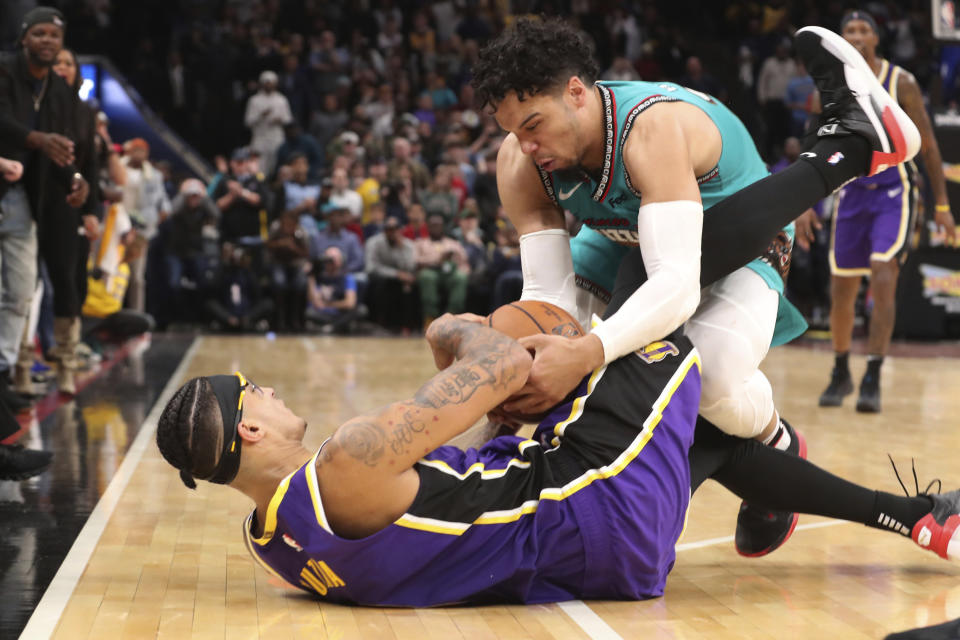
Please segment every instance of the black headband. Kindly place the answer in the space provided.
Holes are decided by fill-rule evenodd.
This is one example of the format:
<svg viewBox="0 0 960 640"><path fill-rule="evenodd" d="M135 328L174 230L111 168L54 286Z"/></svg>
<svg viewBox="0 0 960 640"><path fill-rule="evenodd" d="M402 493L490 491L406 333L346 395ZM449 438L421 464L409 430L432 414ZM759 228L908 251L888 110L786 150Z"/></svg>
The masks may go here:
<svg viewBox="0 0 960 640"><path fill-rule="evenodd" d="M219 405L221 415L223 432L223 444L220 458L212 476L205 479L210 482L221 484L229 484L236 476L239 469L241 449L241 440L236 433L240 418L241 398L246 381L240 373L233 375L219 375L206 377L212 388ZM180 470L180 477L187 486L192 488L196 486L191 473L187 470Z"/></svg>
<svg viewBox="0 0 960 640"><path fill-rule="evenodd" d="M879 36L880 33L876 22L872 16L868 12L860 10L852 10L845 14L841 22L841 32L845 28L848 23L853 20L861 20L868 23L874 32Z"/></svg>
<svg viewBox="0 0 960 640"><path fill-rule="evenodd" d="M66 26L66 22L62 13L57 9L50 7L38 7L28 12L23 18L21 23L20 36L21 40L29 29L36 24L47 23L53 24L65 30Z"/></svg>

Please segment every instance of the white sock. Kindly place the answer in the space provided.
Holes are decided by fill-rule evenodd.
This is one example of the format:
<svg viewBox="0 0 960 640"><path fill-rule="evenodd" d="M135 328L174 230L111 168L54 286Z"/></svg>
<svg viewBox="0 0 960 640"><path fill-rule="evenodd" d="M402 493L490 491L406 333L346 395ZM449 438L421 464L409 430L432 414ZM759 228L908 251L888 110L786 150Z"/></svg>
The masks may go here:
<svg viewBox="0 0 960 640"><path fill-rule="evenodd" d="M764 445L770 446L786 452L792 441L790 434L778 416L777 419L777 426L769 437L762 441Z"/></svg>

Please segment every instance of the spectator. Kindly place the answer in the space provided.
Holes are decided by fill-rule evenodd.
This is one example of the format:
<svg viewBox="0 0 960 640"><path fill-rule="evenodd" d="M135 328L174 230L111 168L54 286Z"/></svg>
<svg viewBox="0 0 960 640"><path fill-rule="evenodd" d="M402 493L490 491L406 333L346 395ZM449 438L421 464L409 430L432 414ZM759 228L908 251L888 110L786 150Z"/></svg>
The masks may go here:
<svg viewBox="0 0 960 640"><path fill-rule="evenodd" d="M333 188L329 201L333 205L346 210L350 215L350 222L360 221L363 210L363 201L359 193L349 188L349 178L346 169L338 168L331 173Z"/></svg>
<svg viewBox="0 0 960 640"><path fill-rule="evenodd" d="M418 202L410 205L407 211L408 224L402 228L402 235L410 240L423 239L429 238L429 232L426 222L426 214L423 207Z"/></svg>
<svg viewBox="0 0 960 640"><path fill-rule="evenodd" d="M796 63L796 74L788 81L785 97L786 106L791 110L791 119L790 136L802 136L806 128L806 124L811 112L811 99L815 89L813 79L808 75L802 62L798 59Z"/></svg>
<svg viewBox="0 0 960 640"><path fill-rule="evenodd" d="M218 241L217 228L220 214L213 202L206 194L206 189L199 179L187 179L182 183L179 194L172 203L172 212L169 222L168 245L165 252L168 284L170 291L174 293L175 299L184 286L191 289L204 288L208 266L208 252L205 243Z"/></svg>
<svg viewBox="0 0 960 640"><path fill-rule="evenodd" d="M321 184L310 180L308 160L303 153L294 153L289 159L289 164L285 173L289 174L288 179L283 180L281 187L282 192L277 199L278 209L281 212L293 211L299 218L299 224L310 237L314 236L319 231L316 220L319 213L319 205L322 189Z"/></svg>
<svg viewBox="0 0 960 640"><path fill-rule="evenodd" d="M312 259L316 260L322 257L329 246L336 246L340 251L345 271L354 274L364 269L362 248L356 235L345 228L348 219L349 213L346 209L333 203L328 203L324 208L323 212L327 217L327 225L325 229L320 230L313 240L310 253Z"/></svg>
<svg viewBox="0 0 960 640"><path fill-rule="evenodd" d="M334 93L329 93L323 96L322 109L313 113L310 124L310 132L318 142L324 154L324 162L326 162L326 149L337 133L347 124L349 117L345 110L340 107L338 96Z"/></svg>
<svg viewBox="0 0 960 640"><path fill-rule="evenodd" d="M362 222L368 223L371 209L375 204L381 203L383 193L386 189L387 173L387 163L382 157L375 157L368 161L366 175L355 190L360 194L363 204Z"/></svg>
<svg viewBox="0 0 960 640"><path fill-rule="evenodd" d="M508 223L498 230L496 246L493 251L488 276L493 285L493 291L490 308L491 311L505 304L518 300L522 292L523 282L520 253L519 235L515 227Z"/></svg>
<svg viewBox="0 0 960 640"><path fill-rule="evenodd" d="M315 75L316 88L318 92L324 95L334 93L342 80L346 80L345 72L347 68L347 57L344 52L338 49L336 45L336 37L333 31L325 30L318 36L311 38L311 49L308 60Z"/></svg>
<svg viewBox="0 0 960 640"><path fill-rule="evenodd" d="M120 235L120 242L123 249L121 258L112 271L105 270L98 264L90 271L86 297L82 307L82 333L84 342L99 351L99 345L105 342L121 342L127 339L154 330L154 320L149 314L131 309L123 309L122 304L131 274L129 263L141 258L147 246L146 238L140 233L131 229ZM112 227L106 232L112 234L118 231ZM111 238L105 239L110 244Z"/></svg>
<svg viewBox="0 0 960 640"><path fill-rule="evenodd" d="M370 295L368 295L371 319L378 324L391 330L399 330L406 336L417 327L419 299L416 283L416 260L413 243L401 235L399 219L391 217L384 222L384 232L373 237L366 244L366 261Z"/></svg>
<svg viewBox="0 0 960 640"><path fill-rule="evenodd" d="M767 158L773 157L775 147L779 146L789 134L791 117L786 105L786 92L790 79L796 75L796 64L789 54L789 42L782 41L777 44L774 56L767 58L762 65L757 84L758 101L762 106L767 129L765 152Z"/></svg>
<svg viewBox="0 0 960 640"><path fill-rule="evenodd" d="M726 93L721 84L703 70L703 66L699 57L695 56L689 56L686 62L686 73L678 83L686 87L718 98L721 102L725 102L726 98Z"/></svg>
<svg viewBox="0 0 960 640"><path fill-rule="evenodd" d="M353 329L353 324L358 316L358 291L356 279L353 274L347 272L344 267L344 257L339 248L331 245L324 252L320 260L316 261L308 279L308 297L309 305L307 313L308 318L319 325L322 332L350 333Z"/></svg>
<svg viewBox="0 0 960 640"><path fill-rule="evenodd" d="M275 329L281 332L289 330L298 331L303 329L304 304L307 285L306 267L309 254L309 237L298 222L299 214L295 211L287 211L282 214L279 219L273 222L267 244L272 266L272 282L276 320Z"/></svg>
<svg viewBox="0 0 960 640"><path fill-rule="evenodd" d="M358 134L353 131L344 131L337 139L333 155L339 158L342 157L346 159L348 165L343 168L349 168L349 166L357 162L362 162L364 158L365 148L360 145L360 138Z"/></svg>
<svg viewBox="0 0 960 640"><path fill-rule="evenodd" d="M388 166L388 178L392 183L401 180L401 168L406 167L409 171L414 189L418 190L426 188L430 181L430 174L427 168L420 161L413 157L412 146L408 139L401 137L396 137L393 142L393 158Z"/></svg>
<svg viewBox="0 0 960 640"><path fill-rule="evenodd" d="M465 309L469 265L466 253L460 243L445 234L445 219L440 215L433 215L428 218L429 238L418 238L414 243L417 269L417 278L420 290L422 317L425 328L434 319L445 312L460 313Z"/></svg>
<svg viewBox="0 0 960 640"><path fill-rule="evenodd" d="M636 81L641 79L628 58L621 56L614 58L612 64L606 71L602 73L602 79L609 81Z"/></svg>
<svg viewBox="0 0 960 640"><path fill-rule="evenodd" d="M457 227L449 234L460 243L466 252L470 268L466 307L467 311L484 314L488 311L490 297L494 284L488 272L490 257L479 224L476 202L472 199L468 199L463 209L457 218Z"/></svg>
<svg viewBox="0 0 960 640"><path fill-rule="evenodd" d="M423 207L428 219L433 215L438 215L442 216L448 229L453 226L459 207L459 199L456 193L451 189L452 173L452 168L446 165L440 165L435 172L429 187L419 193L419 201Z"/></svg>
<svg viewBox="0 0 960 640"><path fill-rule="evenodd" d="M149 144L140 137L125 142L124 147L125 156L122 160L125 167L125 183L123 187L123 205L128 214L138 224L142 226L143 233L149 243L156 237L158 225L165 220L172 208L164 190L162 174L149 162ZM136 259L130 262L131 276L128 292L128 306L137 311L144 312L146 304L146 284L145 275L148 256L143 254Z"/></svg>
<svg viewBox="0 0 960 640"><path fill-rule="evenodd" d="M383 25L377 36L377 47L383 53L386 58L403 46L403 35L400 31L400 23L395 16L391 15L386 17Z"/></svg>
<svg viewBox="0 0 960 640"><path fill-rule="evenodd" d="M230 162L230 176L221 182L214 194L215 203L222 214L220 221L220 232L222 240L232 242L243 242L256 245L262 237L261 228L265 225L265 221L261 221L261 210L264 205L264 186L250 170L250 150L243 146L233 152Z"/></svg>
<svg viewBox="0 0 960 640"><path fill-rule="evenodd" d="M383 202L377 202L371 206L368 221L363 227L363 235L367 242L376 235L380 234L383 230L385 218L385 207Z"/></svg>
<svg viewBox="0 0 960 640"><path fill-rule="evenodd" d="M435 128L437 124L437 119L432 96L429 91L424 91L417 97L417 108L414 112L414 115L420 123L427 123L431 128Z"/></svg>
<svg viewBox="0 0 960 640"><path fill-rule="evenodd" d="M239 332L254 330L261 332L266 331L269 327L267 320L272 311L272 301L263 296L258 279L253 271L251 257L246 249L224 241L221 251L220 267L216 273L210 289L204 297L206 301L205 308L211 318L211 327L215 330Z"/></svg>
<svg viewBox="0 0 960 640"><path fill-rule="evenodd" d="M268 175L272 174L276 165L276 154L284 139L283 126L292 121L291 109L287 97L277 91L278 77L274 71L263 71L259 77L260 90L248 99L244 120L251 133L250 146L260 153L264 172Z"/></svg>
<svg viewBox="0 0 960 640"><path fill-rule="evenodd" d="M324 153L318 141L310 133L305 133L297 122L290 122L284 126L284 133L285 139L282 145L277 150L277 166L290 163L294 155L299 154L304 156L308 163L308 176L310 180L318 179L324 160Z"/></svg>

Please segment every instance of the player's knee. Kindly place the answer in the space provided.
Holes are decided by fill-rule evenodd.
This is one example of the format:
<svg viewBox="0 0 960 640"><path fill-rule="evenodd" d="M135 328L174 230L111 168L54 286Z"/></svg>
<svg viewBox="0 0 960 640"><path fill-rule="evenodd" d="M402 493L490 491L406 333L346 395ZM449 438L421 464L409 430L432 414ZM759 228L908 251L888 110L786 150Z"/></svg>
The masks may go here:
<svg viewBox="0 0 960 640"><path fill-rule="evenodd" d="M772 392L769 382L759 370L748 379L737 384L718 384L710 385L704 384L701 396L700 414L726 433L743 438L753 438L760 434L770 421L774 411Z"/></svg>
<svg viewBox="0 0 960 640"><path fill-rule="evenodd" d="M879 288L890 289L895 289L899 271L898 264L894 261L871 261L871 286L875 289Z"/></svg>

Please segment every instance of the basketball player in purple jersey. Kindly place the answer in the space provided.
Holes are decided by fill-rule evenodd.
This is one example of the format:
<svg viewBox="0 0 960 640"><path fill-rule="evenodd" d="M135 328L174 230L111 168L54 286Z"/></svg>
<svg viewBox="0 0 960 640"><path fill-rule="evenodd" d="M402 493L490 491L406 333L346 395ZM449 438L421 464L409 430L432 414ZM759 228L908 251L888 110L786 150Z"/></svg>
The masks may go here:
<svg viewBox="0 0 960 640"><path fill-rule="evenodd" d="M640 599L662 595L692 492L709 476L751 503L775 510L797 511L850 520L904 535L946 559L960 559L960 491L938 495L897 496L848 483L800 458L750 440L728 436L699 418L700 370L698 353L681 329L666 336L655 351L628 355L602 366L583 379L572 399L555 407L529 440L501 435L480 448L463 451L442 444L465 430L524 386L532 367L532 357L518 342L483 325L476 316L445 316L432 323L427 334L439 371L410 398L347 421L315 452L302 447L306 424L269 388L255 385L240 374L192 378L175 393L158 420L157 446L188 487L196 488L195 477L234 487L256 503L242 532L250 553L266 570L300 589L331 602L371 605L426 606L466 602L547 602L579 598ZM728 215L722 210L704 223L706 233L732 226L742 243L705 242L701 275L707 285L748 262L789 217L773 215ZM615 313L646 279L643 258L635 248L624 257L607 313Z"/></svg>
<svg viewBox="0 0 960 640"><path fill-rule="evenodd" d="M900 266L907 253L917 202L916 171L911 162L891 167L875 175L858 179L842 188L836 199L830 248L831 286L831 325L835 362L829 384L818 400L822 407L841 406L843 398L854 389L848 362L854 319L854 308L862 277L869 275L873 302L869 328L867 368L861 382L856 410L862 412L880 412L880 369L891 339L895 321L895 296ZM876 54L880 34L874 19L866 11L850 11L842 20L842 36L859 51L884 88L895 98L919 129L922 142L920 149L935 201L935 220L950 242L954 241L955 225L948 200L941 156L924 104L920 88L911 73ZM797 221L797 234L809 235L810 225L820 226L815 217L807 215Z"/></svg>

